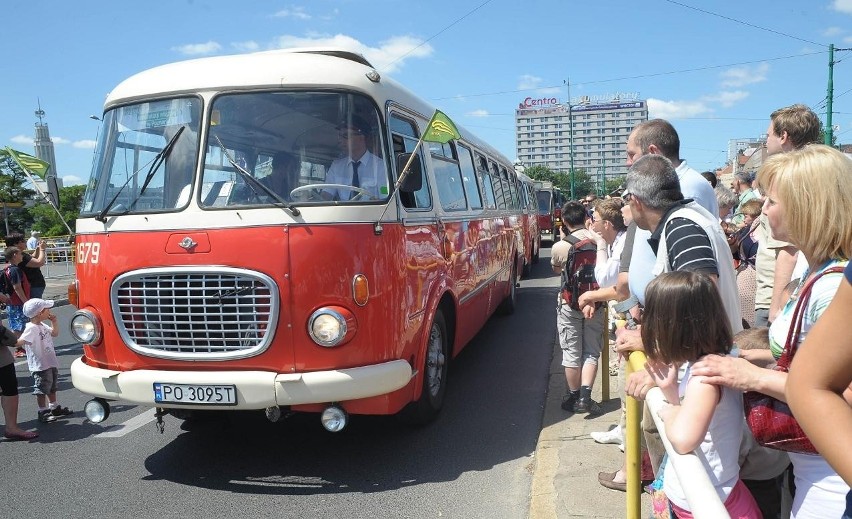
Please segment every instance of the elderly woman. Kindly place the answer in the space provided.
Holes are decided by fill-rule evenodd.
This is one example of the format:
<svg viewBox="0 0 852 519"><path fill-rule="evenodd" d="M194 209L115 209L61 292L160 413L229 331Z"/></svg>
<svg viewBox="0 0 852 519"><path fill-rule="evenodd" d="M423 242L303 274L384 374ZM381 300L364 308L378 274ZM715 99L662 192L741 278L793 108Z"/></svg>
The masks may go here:
<svg viewBox="0 0 852 519"><path fill-rule="evenodd" d="M812 145L795 151L770 157L758 172L758 184L766 195L763 210L771 225L775 238L791 242L803 253L810 267L790 300L776 318L769 331L772 356L776 359L780 356L790 328L798 293L806 282L830 267L845 266L852 251L852 224L847 209L852 206L852 161L832 147ZM796 491L791 516L796 519L842 517L848 486L820 455L789 453L794 469ZM706 382L723 385L745 391L755 391L786 401L784 391L788 373L760 367L744 358L709 356L693 366L693 375L707 377ZM844 276L839 272L823 275L814 285L804 315L800 342L831 301Z"/></svg>

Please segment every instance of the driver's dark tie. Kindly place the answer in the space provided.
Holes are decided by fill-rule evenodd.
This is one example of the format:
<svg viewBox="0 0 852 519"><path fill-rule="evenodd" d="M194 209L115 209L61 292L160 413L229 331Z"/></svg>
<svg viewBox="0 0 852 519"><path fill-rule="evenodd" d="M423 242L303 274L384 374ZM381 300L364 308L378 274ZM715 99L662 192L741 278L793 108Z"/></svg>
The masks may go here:
<svg viewBox="0 0 852 519"><path fill-rule="evenodd" d="M351 184L355 187L360 187L360 180L358 170L360 166L361 162L359 161L353 161L352 163L353 173L352 180ZM351 194L350 199L357 195L357 193L353 191L352 196Z"/></svg>

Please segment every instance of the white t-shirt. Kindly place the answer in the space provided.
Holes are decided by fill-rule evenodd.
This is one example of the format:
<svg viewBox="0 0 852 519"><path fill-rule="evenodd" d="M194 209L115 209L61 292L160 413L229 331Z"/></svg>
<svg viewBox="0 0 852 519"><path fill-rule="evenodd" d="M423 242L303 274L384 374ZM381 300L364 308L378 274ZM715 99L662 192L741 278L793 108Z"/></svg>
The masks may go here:
<svg viewBox="0 0 852 519"><path fill-rule="evenodd" d="M43 322L38 324L28 322L20 337L26 344L25 348L27 357L28 367L30 372L42 371L54 367L58 368L59 364L55 352L51 326Z"/></svg>

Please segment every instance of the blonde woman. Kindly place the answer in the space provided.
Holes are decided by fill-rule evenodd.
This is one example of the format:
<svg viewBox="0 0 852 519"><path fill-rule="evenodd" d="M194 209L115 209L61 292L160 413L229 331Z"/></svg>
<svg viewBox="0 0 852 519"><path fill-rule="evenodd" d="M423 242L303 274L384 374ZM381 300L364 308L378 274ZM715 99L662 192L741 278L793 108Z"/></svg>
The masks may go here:
<svg viewBox="0 0 852 519"><path fill-rule="evenodd" d="M758 172L758 182L762 192L766 193L763 211L770 223L774 238L790 242L804 254L809 266L799 286L769 328L771 355L776 359L780 356L790 327L796 299L803 285L819 273L833 266L845 266L852 251L852 222L847 209L852 206L852 161L835 149L821 145L811 145L801 149L770 157ZM789 453L794 469L796 490L791 515L794 519L841 517L849 487L829 465L821 455ZM705 382L722 385L745 391L757 391L785 401L784 389L788 375L784 372L763 368L742 358L709 356L693 365L693 375L706 377ZM840 272L823 275L815 284L805 310L800 343L833 298L844 277Z"/></svg>

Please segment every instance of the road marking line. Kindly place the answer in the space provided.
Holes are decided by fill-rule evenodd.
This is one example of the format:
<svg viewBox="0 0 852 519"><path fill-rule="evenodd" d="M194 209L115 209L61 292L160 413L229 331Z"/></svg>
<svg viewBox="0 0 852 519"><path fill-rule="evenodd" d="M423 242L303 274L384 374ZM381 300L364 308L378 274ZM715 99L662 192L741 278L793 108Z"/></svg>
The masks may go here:
<svg viewBox="0 0 852 519"><path fill-rule="evenodd" d="M77 343L70 346L55 350L55 353L63 353L67 351L70 351L75 349L82 348L82 343ZM15 367L16 367L28 364L26 360L23 360L15 363Z"/></svg>
<svg viewBox="0 0 852 519"><path fill-rule="evenodd" d="M130 419L121 424L109 428L105 431L93 436L97 438L111 438L122 437L139 428L149 423L155 419L155 408L150 408L145 412Z"/></svg>

